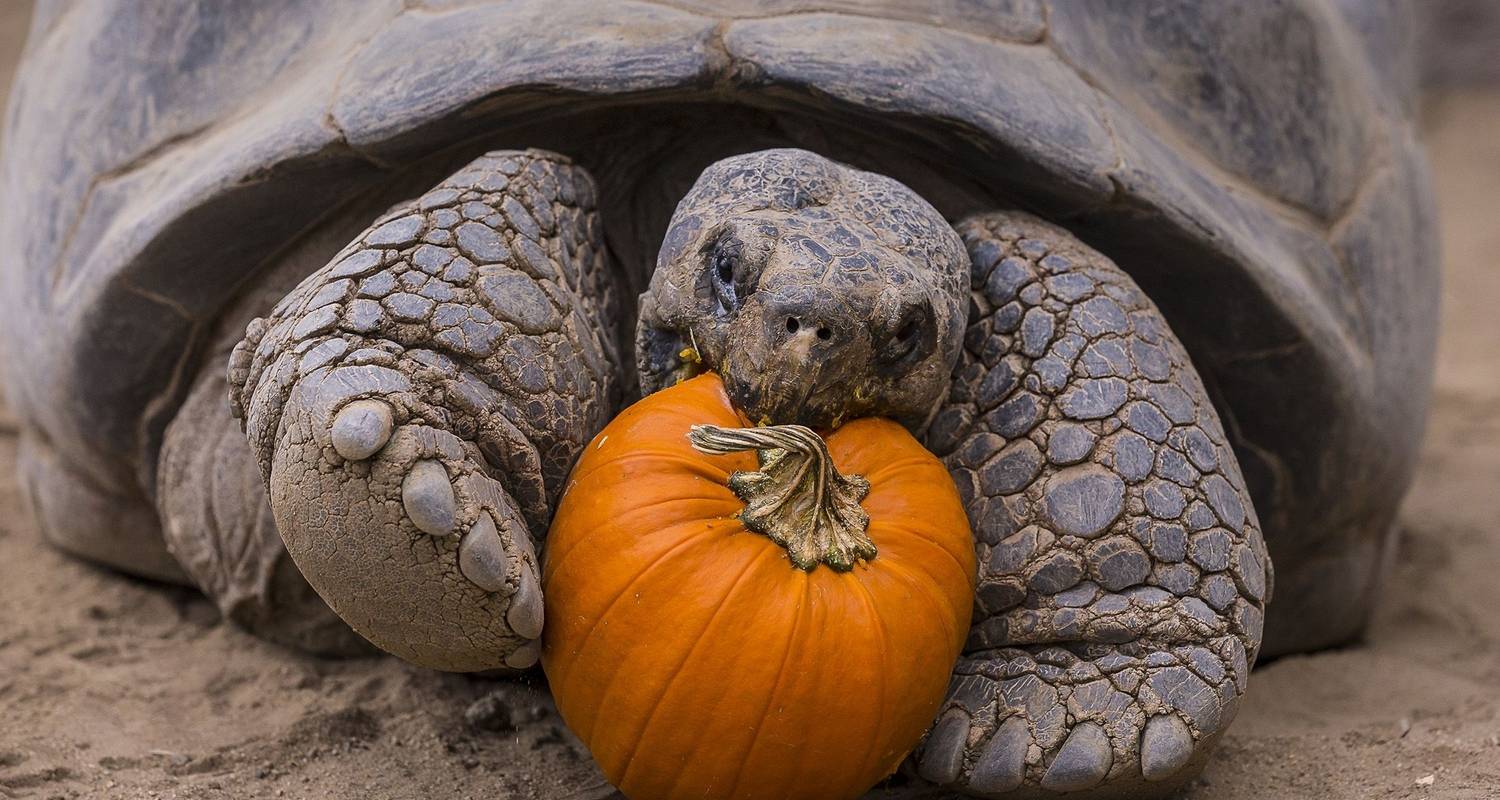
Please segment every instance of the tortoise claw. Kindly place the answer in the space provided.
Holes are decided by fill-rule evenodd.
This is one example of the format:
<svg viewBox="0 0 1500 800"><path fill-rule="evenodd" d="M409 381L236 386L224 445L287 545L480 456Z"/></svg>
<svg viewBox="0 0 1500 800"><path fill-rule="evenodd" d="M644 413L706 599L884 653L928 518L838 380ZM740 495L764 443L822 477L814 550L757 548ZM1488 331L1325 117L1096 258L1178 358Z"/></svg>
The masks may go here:
<svg viewBox="0 0 1500 800"><path fill-rule="evenodd" d="M543 624L543 601L534 552L524 531L511 537L515 542L508 547L489 513L482 513L464 537L459 546L459 567L464 576L483 590L512 597L506 613L506 621L517 634L528 639L540 638Z"/></svg>
<svg viewBox="0 0 1500 800"><path fill-rule="evenodd" d="M361 399L350 403L338 412L331 429L331 441L334 448L343 458L352 461L364 460L375 454L390 440L394 427L394 418L390 406L377 400Z"/></svg>
<svg viewBox="0 0 1500 800"><path fill-rule="evenodd" d="M430 535L438 537L452 535L457 509L457 500L446 469L438 460L422 460L414 464L403 481L401 495L404 509L408 517L417 528Z"/></svg>
<svg viewBox="0 0 1500 800"><path fill-rule="evenodd" d="M1142 734L1141 749L1141 769L1145 780L1156 782L1171 778L1191 759L1194 749L1194 740L1186 724L1176 715L1159 715L1149 719Z"/></svg>
<svg viewBox="0 0 1500 800"><path fill-rule="evenodd" d="M1043 788L1055 791L1075 791L1090 788L1100 783L1109 772L1113 759L1111 746L1107 736L1097 724L1086 722L1075 727L1063 744L1042 779L1041 784Z"/></svg>
<svg viewBox="0 0 1500 800"><path fill-rule="evenodd" d="M1016 716L1006 720L985 745L979 755L970 779L968 789L971 793L985 797L993 796L1019 788L1025 780L1025 758L1032 739L1030 731L1024 720Z"/></svg>
<svg viewBox="0 0 1500 800"><path fill-rule="evenodd" d="M955 708L946 713L938 722L929 735L919 763L918 772L924 779L940 785L952 784L960 776L963 765L964 755L972 721L964 710Z"/></svg>

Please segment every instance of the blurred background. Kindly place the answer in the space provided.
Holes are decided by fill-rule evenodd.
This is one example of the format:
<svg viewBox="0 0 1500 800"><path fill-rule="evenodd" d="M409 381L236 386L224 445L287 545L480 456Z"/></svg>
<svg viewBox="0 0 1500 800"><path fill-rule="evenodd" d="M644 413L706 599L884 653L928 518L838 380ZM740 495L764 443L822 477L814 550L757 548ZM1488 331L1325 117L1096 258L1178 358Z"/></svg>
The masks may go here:
<svg viewBox="0 0 1500 800"><path fill-rule="evenodd" d="M501 797L523 786L524 777L507 775L503 750L511 717L539 712L533 691L419 670L389 659L324 663L281 650L221 624L212 605L192 592L129 580L60 556L44 546L24 515L10 465L15 453L15 423L0 408L0 615L0 797ZM1402 540L1395 573L1365 643L1336 651L1284 658L1255 671L1245 707L1203 778L1188 791L1192 798L1500 797L1500 229L1500 0L1436 0L1417 4L1423 132L1430 156L1441 224L1444 315L1434 398L1422 465L1402 517ZM22 49L31 9L27 0L0 0L0 102Z"/></svg>

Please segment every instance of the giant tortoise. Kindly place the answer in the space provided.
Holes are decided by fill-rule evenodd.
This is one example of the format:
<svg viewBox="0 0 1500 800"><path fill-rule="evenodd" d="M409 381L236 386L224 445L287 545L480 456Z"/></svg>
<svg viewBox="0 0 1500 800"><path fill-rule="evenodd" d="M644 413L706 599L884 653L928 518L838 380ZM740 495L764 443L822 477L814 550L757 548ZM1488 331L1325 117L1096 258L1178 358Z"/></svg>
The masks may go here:
<svg viewBox="0 0 1500 800"><path fill-rule="evenodd" d="M973 629L942 711L904 772L907 785L983 796L1080 791L1101 796L1163 794L1193 775L1233 717L1255 657L1333 645L1359 635L1392 549L1393 516L1412 472L1431 379L1437 281L1431 205L1414 128L1408 21L1397 3L808 0L227 3L41 3L9 109L3 166L4 324L9 397L22 426L21 476L45 537L67 552L135 574L197 585L250 631L321 654L376 646L421 665L454 671L526 670L536 662L544 608L537 570L551 511L579 450L624 402L699 370L715 369L750 419L828 426L864 413L896 417L948 464L971 516L980 570Z"/></svg>

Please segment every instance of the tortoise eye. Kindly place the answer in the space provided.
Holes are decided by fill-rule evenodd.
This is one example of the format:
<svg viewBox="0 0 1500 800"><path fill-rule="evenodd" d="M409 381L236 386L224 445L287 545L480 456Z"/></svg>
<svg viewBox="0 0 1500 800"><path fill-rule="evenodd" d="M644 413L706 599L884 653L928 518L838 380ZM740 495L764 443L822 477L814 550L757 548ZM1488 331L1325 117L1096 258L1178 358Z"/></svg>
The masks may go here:
<svg viewBox="0 0 1500 800"><path fill-rule="evenodd" d="M907 311L903 316L880 353L879 360L885 364L892 365L909 360L924 342L932 337L925 336L928 326L929 317L925 306L917 306Z"/></svg>
<svg viewBox="0 0 1500 800"><path fill-rule="evenodd" d="M720 313L728 313L738 310L740 300L737 283L739 268L739 258L735 248L721 244L712 251L709 260L710 283Z"/></svg>
<svg viewBox="0 0 1500 800"><path fill-rule="evenodd" d="M734 277L734 262L732 256L722 252L715 255L714 260L714 265L716 277L719 283L730 286L732 286Z"/></svg>
<svg viewBox="0 0 1500 800"><path fill-rule="evenodd" d="M913 340L918 333L919 325L918 320L914 319L908 319L896 334L897 341L905 342Z"/></svg>

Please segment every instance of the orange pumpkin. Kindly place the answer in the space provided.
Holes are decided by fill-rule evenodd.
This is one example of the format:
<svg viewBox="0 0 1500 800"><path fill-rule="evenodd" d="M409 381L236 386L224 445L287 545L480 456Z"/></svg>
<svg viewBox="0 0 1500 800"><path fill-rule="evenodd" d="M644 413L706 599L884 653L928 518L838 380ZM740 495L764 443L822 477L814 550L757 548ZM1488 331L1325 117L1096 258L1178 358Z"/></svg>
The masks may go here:
<svg viewBox="0 0 1500 800"><path fill-rule="evenodd" d="M744 426L716 376L706 374L650 396L623 412L592 441L576 466L550 531L544 573L546 626L542 662L563 719L587 745L607 778L633 800L665 798L853 798L895 770L933 720L969 626L975 576L973 546L964 510L947 470L899 425L886 419L856 419L822 439L840 475L817 472L817 459L784 458L790 451L733 452L736 436L782 428L720 431L715 455L698 451L688 438L695 425ZM866 486L860 508L832 508L831 535L798 537L819 511L785 479L858 501ZM839 530L843 522L858 526L868 514L868 531ZM746 529L753 518L770 536ZM788 548L802 554L803 568L794 564Z"/></svg>

